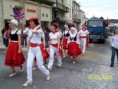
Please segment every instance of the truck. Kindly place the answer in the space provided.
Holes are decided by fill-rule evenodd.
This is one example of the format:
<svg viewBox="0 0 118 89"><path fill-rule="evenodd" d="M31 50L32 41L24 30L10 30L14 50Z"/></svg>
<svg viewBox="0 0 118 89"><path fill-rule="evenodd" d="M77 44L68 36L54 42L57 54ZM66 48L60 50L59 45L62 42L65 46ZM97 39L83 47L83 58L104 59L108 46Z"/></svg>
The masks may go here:
<svg viewBox="0 0 118 89"><path fill-rule="evenodd" d="M96 41L101 43L105 43L105 39L107 38L107 32L106 25L106 21L102 18L103 19L99 18L101 19L91 18L93 19L89 19L87 22L87 28L90 33L89 38L89 42L96 42Z"/></svg>

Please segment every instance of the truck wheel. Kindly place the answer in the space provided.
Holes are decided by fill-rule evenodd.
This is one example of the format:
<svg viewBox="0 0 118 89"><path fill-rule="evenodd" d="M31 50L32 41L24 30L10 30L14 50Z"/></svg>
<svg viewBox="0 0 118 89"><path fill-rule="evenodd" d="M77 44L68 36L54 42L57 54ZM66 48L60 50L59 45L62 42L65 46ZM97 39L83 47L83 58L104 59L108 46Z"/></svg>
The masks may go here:
<svg viewBox="0 0 118 89"><path fill-rule="evenodd" d="M103 44L105 43L105 38L104 40L100 40L99 42Z"/></svg>

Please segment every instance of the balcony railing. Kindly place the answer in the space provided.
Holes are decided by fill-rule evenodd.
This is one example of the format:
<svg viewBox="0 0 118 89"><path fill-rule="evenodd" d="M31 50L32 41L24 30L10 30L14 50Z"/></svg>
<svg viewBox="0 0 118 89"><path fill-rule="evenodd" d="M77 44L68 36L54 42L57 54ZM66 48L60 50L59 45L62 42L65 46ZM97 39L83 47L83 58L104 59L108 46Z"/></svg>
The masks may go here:
<svg viewBox="0 0 118 89"><path fill-rule="evenodd" d="M55 0L28 0L31 1L39 3L50 4L50 5L55 3L57 1Z"/></svg>
<svg viewBox="0 0 118 89"><path fill-rule="evenodd" d="M69 12L69 8L66 6L58 2L56 2L56 8L57 8L65 12Z"/></svg>
<svg viewBox="0 0 118 89"><path fill-rule="evenodd" d="M73 18L73 21L77 23L81 23L81 19Z"/></svg>

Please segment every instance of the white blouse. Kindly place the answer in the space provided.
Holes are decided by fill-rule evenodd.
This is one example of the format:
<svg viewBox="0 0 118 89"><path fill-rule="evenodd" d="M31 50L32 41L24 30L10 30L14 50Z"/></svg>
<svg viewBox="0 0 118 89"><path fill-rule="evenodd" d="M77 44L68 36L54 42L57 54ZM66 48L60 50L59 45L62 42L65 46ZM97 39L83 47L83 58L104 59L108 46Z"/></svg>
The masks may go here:
<svg viewBox="0 0 118 89"><path fill-rule="evenodd" d="M33 35L32 30L30 30L28 36L28 40L33 43L40 44L42 43L41 40L42 37L44 37L44 33L43 33L42 29L38 29L37 32L38 30L38 34L34 34Z"/></svg>
<svg viewBox="0 0 118 89"><path fill-rule="evenodd" d="M51 44L57 44L58 42L59 33L58 32L56 33L51 33L53 32L49 33L49 37L51 42Z"/></svg>
<svg viewBox="0 0 118 89"><path fill-rule="evenodd" d="M69 30L64 30L63 33L63 37L64 35L65 34L69 33Z"/></svg>
<svg viewBox="0 0 118 89"><path fill-rule="evenodd" d="M11 34L15 34L16 33L18 35L21 34L21 30L16 29L16 30L11 30ZM16 33L16 31L18 32ZM17 30L18 30L18 31Z"/></svg>

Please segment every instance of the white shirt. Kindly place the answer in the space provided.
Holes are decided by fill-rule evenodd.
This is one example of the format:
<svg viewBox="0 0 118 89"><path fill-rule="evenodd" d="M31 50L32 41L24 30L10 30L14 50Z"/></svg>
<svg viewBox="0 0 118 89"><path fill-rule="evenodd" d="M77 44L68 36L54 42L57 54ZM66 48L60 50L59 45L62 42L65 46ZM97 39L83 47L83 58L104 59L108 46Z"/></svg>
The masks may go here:
<svg viewBox="0 0 118 89"><path fill-rule="evenodd" d="M59 33L58 32L56 33L51 33L53 32L49 33L49 37L51 42L51 44L57 44L58 42Z"/></svg>
<svg viewBox="0 0 118 89"><path fill-rule="evenodd" d="M26 29L22 32L25 33L28 35L31 29L29 28L24 28Z"/></svg>
<svg viewBox="0 0 118 89"><path fill-rule="evenodd" d="M64 33L65 34L69 33L69 30L64 30L63 35L64 37Z"/></svg>
<svg viewBox="0 0 118 89"><path fill-rule="evenodd" d="M78 34L80 36L86 36L90 33L89 32L88 30L84 31L81 29Z"/></svg>
<svg viewBox="0 0 118 89"><path fill-rule="evenodd" d="M114 35L116 36L112 36L110 42L111 46L117 49L118 49L118 35Z"/></svg>
<svg viewBox="0 0 118 89"><path fill-rule="evenodd" d="M61 38L62 37L62 33L63 32L59 31L57 32L59 37Z"/></svg>
<svg viewBox="0 0 118 89"><path fill-rule="evenodd" d="M21 34L21 30L16 29L16 30L11 30L11 34L15 34L16 33L18 35ZM16 33L16 31L18 32ZM18 30L18 31L17 30Z"/></svg>
<svg viewBox="0 0 118 89"><path fill-rule="evenodd" d="M28 40L30 40L30 42L38 44L39 44L43 43L41 42L41 38L44 37L44 33L43 33L42 29L37 30L38 32L38 34L34 34L33 35L32 30L30 30L28 36Z"/></svg>

